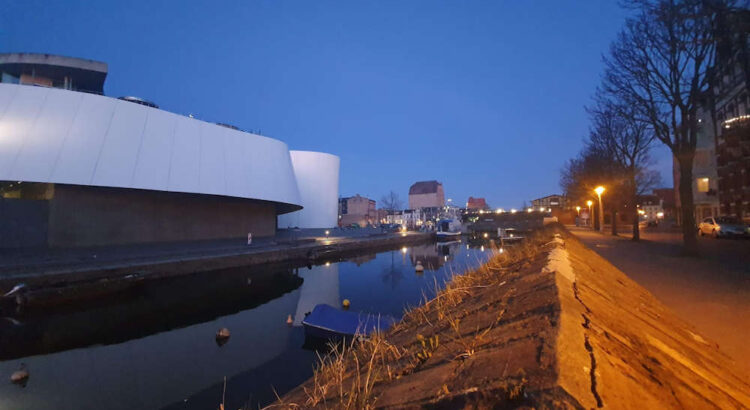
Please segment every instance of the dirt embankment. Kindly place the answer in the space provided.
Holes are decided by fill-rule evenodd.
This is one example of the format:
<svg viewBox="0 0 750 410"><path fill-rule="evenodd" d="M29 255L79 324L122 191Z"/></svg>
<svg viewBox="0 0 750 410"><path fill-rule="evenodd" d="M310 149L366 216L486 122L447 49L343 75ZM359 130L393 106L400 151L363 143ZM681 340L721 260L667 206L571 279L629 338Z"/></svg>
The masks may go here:
<svg viewBox="0 0 750 410"><path fill-rule="evenodd" d="M521 246L497 255L481 269L456 277L436 298L409 312L401 323L384 336L352 344L325 357L311 380L286 395L274 407L297 408L511 408L515 407L592 408L597 407L640 408L740 408L750 406L749 386L733 373L733 364L712 344L695 333L643 289L572 237L556 228L544 230ZM553 238L557 231L563 237Z"/></svg>

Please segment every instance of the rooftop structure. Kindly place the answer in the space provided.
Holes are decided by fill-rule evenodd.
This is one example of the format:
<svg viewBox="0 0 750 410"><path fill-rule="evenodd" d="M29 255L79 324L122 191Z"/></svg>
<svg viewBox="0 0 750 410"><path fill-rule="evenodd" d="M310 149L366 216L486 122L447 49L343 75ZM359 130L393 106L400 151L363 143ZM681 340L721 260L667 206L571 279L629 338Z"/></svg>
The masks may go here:
<svg viewBox="0 0 750 410"><path fill-rule="evenodd" d="M106 63L91 60L46 54L28 53L1 53L0 58L0 82L52 87L70 90L103 94L103 86L107 75L108 67Z"/></svg>

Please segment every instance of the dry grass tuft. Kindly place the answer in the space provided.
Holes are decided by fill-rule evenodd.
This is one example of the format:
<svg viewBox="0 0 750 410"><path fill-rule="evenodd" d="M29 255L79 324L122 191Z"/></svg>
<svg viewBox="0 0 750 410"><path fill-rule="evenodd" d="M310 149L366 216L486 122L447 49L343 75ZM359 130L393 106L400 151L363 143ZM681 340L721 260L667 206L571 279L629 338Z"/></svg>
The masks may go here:
<svg viewBox="0 0 750 410"><path fill-rule="evenodd" d="M508 272L517 271L540 253L544 244L550 240L551 230L543 230L529 236L524 242L502 249L493 246L493 255L486 263L462 275L454 274L443 288L435 281L435 297L424 302L421 306L408 308L402 320L391 329L387 335L377 335L368 339L352 341L346 344L332 345L329 353L319 357L319 363L311 380L302 387L305 398L304 402L292 403L277 402L274 406L289 408L304 408L371 409L375 407L378 398L375 392L378 385L396 380L429 367L451 362L460 364L469 361L485 347L492 344L490 333L504 318L505 306L494 306L489 320L473 321L476 325L466 325L478 311L487 311L486 306L467 311L465 302L486 292L510 291L502 287L506 282ZM514 400L523 395L525 380L518 383L508 378L507 399ZM451 393L447 385L443 385L436 397L443 396L454 396L460 393ZM392 344L394 340L399 340L398 344Z"/></svg>

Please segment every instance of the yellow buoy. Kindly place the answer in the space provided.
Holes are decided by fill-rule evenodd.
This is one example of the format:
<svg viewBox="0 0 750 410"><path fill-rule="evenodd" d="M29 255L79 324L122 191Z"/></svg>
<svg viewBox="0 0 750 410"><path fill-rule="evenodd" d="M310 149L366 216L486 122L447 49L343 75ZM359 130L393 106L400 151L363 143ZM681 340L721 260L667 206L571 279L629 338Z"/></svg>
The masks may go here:
<svg viewBox="0 0 750 410"><path fill-rule="evenodd" d="M291 314L289 314L287 319L286 322L288 325L292 325L293 323L293 319Z"/></svg>
<svg viewBox="0 0 750 410"><path fill-rule="evenodd" d="M342 302L342 306L344 309L348 309L350 306L350 301L348 299L344 299Z"/></svg>

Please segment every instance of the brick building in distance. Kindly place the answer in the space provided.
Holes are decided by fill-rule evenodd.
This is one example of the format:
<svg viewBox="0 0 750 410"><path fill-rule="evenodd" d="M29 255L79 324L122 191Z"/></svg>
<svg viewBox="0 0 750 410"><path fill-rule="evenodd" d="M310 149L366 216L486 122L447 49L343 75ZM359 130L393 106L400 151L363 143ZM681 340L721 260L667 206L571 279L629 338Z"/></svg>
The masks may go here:
<svg viewBox="0 0 750 410"><path fill-rule="evenodd" d="M479 198L469 197L466 207L467 210L484 210L489 209L489 208L486 202L485 198Z"/></svg>
<svg viewBox="0 0 750 410"><path fill-rule="evenodd" d="M376 201L358 195L350 197L339 198L339 226L349 226L353 224L357 224L361 227L367 226L368 224L373 225L378 223L378 213L376 209Z"/></svg>
<svg viewBox="0 0 750 410"><path fill-rule="evenodd" d="M417 182L410 187L409 194L409 209L435 208L442 208L445 204L443 185L435 180L431 181L425 181Z"/></svg>

